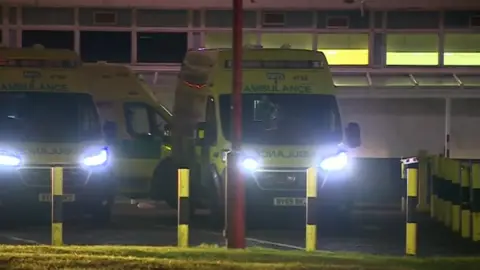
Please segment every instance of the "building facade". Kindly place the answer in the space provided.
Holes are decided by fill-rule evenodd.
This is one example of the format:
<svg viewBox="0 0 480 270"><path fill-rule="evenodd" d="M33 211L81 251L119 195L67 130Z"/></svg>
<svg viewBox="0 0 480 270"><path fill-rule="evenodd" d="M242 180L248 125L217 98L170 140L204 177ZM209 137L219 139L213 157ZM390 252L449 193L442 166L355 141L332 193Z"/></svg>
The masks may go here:
<svg viewBox="0 0 480 270"><path fill-rule="evenodd" d="M336 66L370 67L413 66L438 67L480 66L480 6L478 11L376 11L356 9L344 10L245 10L244 15L244 42L251 44L260 44L266 47L277 47L287 43L296 48L321 50L325 52L330 64ZM1 42L5 45L18 47L41 43L48 47L75 49L85 61L108 61L135 65L150 64L160 65L180 63L187 48L231 47L232 11L216 9L171 9L111 8L35 7L3 6L0 13L1 29Z"/></svg>

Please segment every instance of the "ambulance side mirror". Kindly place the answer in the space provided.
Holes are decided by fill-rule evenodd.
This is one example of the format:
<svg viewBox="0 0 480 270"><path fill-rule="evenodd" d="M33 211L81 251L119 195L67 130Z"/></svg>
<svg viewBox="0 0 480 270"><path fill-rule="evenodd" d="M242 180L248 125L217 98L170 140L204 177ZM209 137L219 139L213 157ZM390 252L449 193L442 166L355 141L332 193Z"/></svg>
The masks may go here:
<svg viewBox="0 0 480 270"><path fill-rule="evenodd" d="M345 130L346 143L349 147L354 148L358 148L361 144L361 136L360 127L358 123L352 122L347 125L347 126Z"/></svg>
<svg viewBox="0 0 480 270"><path fill-rule="evenodd" d="M117 134L117 125L115 122L111 121L106 121L103 126L103 132L106 138L106 139L111 140L115 139Z"/></svg>

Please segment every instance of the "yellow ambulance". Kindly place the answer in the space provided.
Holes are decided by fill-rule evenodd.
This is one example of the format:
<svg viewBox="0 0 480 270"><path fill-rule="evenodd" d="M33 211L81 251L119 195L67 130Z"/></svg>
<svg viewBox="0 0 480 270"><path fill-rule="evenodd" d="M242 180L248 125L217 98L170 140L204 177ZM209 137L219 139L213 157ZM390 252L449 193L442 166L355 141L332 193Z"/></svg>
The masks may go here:
<svg viewBox="0 0 480 270"><path fill-rule="evenodd" d="M42 212L51 213L51 166L63 166L64 200L64 214L89 214L98 221L105 222L109 220L116 191L116 183L110 172L111 153L103 137L100 119L86 79L80 71L81 61L75 52L67 50L46 49L39 45L30 48L0 48L0 209L2 218L23 215L31 215Z"/></svg>
<svg viewBox="0 0 480 270"><path fill-rule="evenodd" d="M347 213L353 204L352 192L354 188L349 149L360 146L360 126L355 123L350 123L344 127L342 121L331 73L324 54L316 51L281 48L277 49L245 48L243 52L242 127L242 163L246 188L247 215L276 212L305 211L306 169L313 166L319 168L318 180L319 196L323 204ZM233 54L231 49L190 50L183 61L176 88L172 127L172 164L191 168L191 194L195 208L209 208L221 221L223 212L227 153L231 151L232 99L232 64ZM176 180L173 173L164 172L163 175L171 175L164 178L165 198L174 208L176 192L174 184Z"/></svg>
<svg viewBox="0 0 480 270"><path fill-rule="evenodd" d="M170 132L171 113L158 101L149 87L141 78L126 66L117 64L111 64L103 62L92 64L84 64L82 69L88 78L90 89L95 101L103 124L110 127L111 133L107 136L109 145L113 155L112 164L112 171L119 184L118 189L120 195L133 199L158 199L162 188L158 186L159 180L162 176L157 168L163 166L162 161L169 156L171 151Z"/></svg>

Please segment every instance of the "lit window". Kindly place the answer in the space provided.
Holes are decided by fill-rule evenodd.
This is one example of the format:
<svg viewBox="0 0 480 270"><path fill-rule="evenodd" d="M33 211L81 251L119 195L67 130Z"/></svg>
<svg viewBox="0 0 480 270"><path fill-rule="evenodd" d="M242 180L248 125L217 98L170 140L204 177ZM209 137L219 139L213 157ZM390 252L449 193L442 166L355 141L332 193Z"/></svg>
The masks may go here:
<svg viewBox="0 0 480 270"><path fill-rule="evenodd" d="M445 41L444 65L453 66L480 66L480 34L445 34Z"/></svg>
<svg viewBox="0 0 480 270"><path fill-rule="evenodd" d="M369 54L368 47L368 34L319 34L317 42L317 50L322 51L325 55L330 66L331 65L368 65Z"/></svg>
<svg viewBox="0 0 480 270"><path fill-rule="evenodd" d="M211 32L205 34L205 48L232 48L233 37L231 33L225 32ZM258 43L257 42L256 34L252 33L244 33L243 36L243 44L249 44L253 45Z"/></svg>
<svg viewBox="0 0 480 270"><path fill-rule="evenodd" d="M261 43L264 48L280 48L285 45L290 45L290 48L295 49L303 49L312 50L313 44L313 34L285 33L266 33L261 35Z"/></svg>
<svg viewBox="0 0 480 270"><path fill-rule="evenodd" d="M386 65L411 65L419 66L438 65L438 36L435 34L388 34L386 39L387 43L387 54Z"/></svg>

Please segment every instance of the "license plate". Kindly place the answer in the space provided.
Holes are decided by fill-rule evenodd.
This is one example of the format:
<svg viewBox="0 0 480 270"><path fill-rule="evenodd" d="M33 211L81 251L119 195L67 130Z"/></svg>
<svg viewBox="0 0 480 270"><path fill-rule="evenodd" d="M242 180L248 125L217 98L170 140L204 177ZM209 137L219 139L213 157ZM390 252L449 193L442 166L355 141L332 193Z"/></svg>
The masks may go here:
<svg viewBox="0 0 480 270"><path fill-rule="evenodd" d="M304 198L298 198L286 197L283 197L279 198L274 198L274 205L277 206L305 206L306 204L306 199Z"/></svg>
<svg viewBox="0 0 480 270"><path fill-rule="evenodd" d="M39 194L39 201L42 202L51 202L52 200L52 195L50 194ZM71 202L75 201L75 194L64 194L63 197L63 202Z"/></svg>

